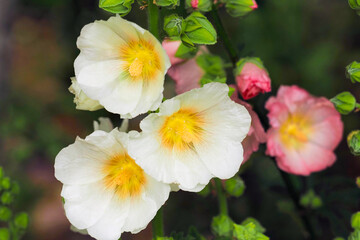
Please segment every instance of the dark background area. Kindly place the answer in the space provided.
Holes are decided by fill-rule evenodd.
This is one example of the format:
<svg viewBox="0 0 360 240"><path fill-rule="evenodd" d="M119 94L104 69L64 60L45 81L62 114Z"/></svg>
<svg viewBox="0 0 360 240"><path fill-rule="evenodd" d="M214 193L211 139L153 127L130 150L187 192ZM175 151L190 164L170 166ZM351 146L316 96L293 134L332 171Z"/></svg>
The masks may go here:
<svg viewBox="0 0 360 240"><path fill-rule="evenodd" d="M74 75L73 62L79 52L76 47L76 39L84 25L98 19L106 19L111 15L98 8L98 0L0 0L0 164L5 167L5 172L20 183L21 193L17 200L16 209L30 213L30 227L25 238L31 240L91 239L86 236L71 232L63 211L60 195L61 185L53 176L53 165L56 154L64 147L74 142L76 136L84 137L92 132L92 122L101 116L111 117L117 125L120 121L119 117L102 110L95 112L76 111L72 96L67 89L70 85L70 78ZM279 86L295 84L318 96L332 97L341 91L347 90L360 97L360 84L352 84L344 75L345 66L355 60L360 60L360 19L344 0L258 0L259 8L245 18L232 18L222 9L220 13L232 41L241 49L241 56L256 56L262 59L270 74L273 89L272 93L256 97L251 102L261 116L265 116L264 103L270 95L274 95ZM246 183L246 193L240 198L229 198L230 215L236 223L250 216L257 218L267 230L266 235L275 240L304 239L302 225L275 165L264 153L263 145L259 152L253 155L250 161L241 168L240 175ZM321 239L327 240L339 236L347 236L350 231L350 215L359 209L360 194L354 180L360 173L360 159L351 156L344 140L337 149L338 160L332 167L309 177L291 177L300 194L311 188L322 198L323 206L310 212L312 225ZM205 197L193 193L177 192L172 194L165 206L165 226L168 234L172 231L186 231L190 225L196 226L205 235L210 236L210 219L218 213L216 197L211 194ZM139 10L139 6L135 1L132 12L126 18L146 28L146 11ZM343 116L345 127L344 138L351 130L360 128L359 113ZM137 235L124 234L123 239L151 239L150 228ZM212 53L219 54L228 62L224 46L220 43L209 48ZM174 91L172 79L167 79L165 96L172 96ZM139 118L130 122L130 129L138 129ZM231 69L227 81L232 82Z"/></svg>

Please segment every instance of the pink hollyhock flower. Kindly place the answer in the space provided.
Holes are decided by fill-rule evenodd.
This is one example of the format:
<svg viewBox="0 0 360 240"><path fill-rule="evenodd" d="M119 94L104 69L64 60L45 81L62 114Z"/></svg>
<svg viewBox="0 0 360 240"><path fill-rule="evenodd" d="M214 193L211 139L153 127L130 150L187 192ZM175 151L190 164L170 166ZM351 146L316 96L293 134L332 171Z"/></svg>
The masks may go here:
<svg viewBox="0 0 360 240"><path fill-rule="evenodd" d="M235 71L236 78L236 82L241 94L244 99L248 99L252 98L256 96L260 93L271 92L271 80L269 76L267 71L263 65L261 60L258 58L244 58L239 60L237 64L236 73Z"/></svg>
<svg viewBox="0 0 360 240"><path fill-rule="evenodd" d="M279 168L289 173L301 175L308 175L313 172L320 171L332 165L336 161L336 156L333 152L341 140L343 132L343 125L340 115L328 99L321 97L315 97L311 95L306 91L296 86L281 86L276 97L271 97L266 103L265 108L269 111L268 116L271 127L268 131L267 149L266 153L275 158Z"/></svg>
<svg viewBox="0 0 360 240"><path fill-rule="evenodd" d="M191 5L193 9L197 9L199 4L199 0L191 0Z"/></svg>
<svg viewBox="0 0 360 240"><path fill-rule="evenodd" d="M199 88L200 84L199 82L205 72L199 67L197 63L195 58L189 59L190 60L174 57L182 41L176 41L164 40L162 44L164 48L170 59L171 66L167 73L175 82L176 84L175 90L177 94L181 94L194 88ZM200 47L199 52L198 50L197 56L203 53L207 53L209 51L204 47Z"/></svg>
<svg viewBox="0 0 360 240"><path fill-rule="evenodd" d="M252 106L246 102L239 99L238 96L237 91L236 91L232 94L231 99L234 101L244 106L248 111L250 115L252 120L249 132L248 132L247 136L243 141L242 143L244 151L244 158L243 163L249 159L252 153L257 151L259 148L259 144L261 143L265 143L267 139L267 137L263 127L258 116L254 110L253 112ZM234 85L230 85L230 87L232 87L236 89Z"/></svg>
<svg viewBox="0 0 360 240"><path fill-rule="evenodd" d="M257 9L258 7L258 6L255 0L253 0L253 4L255 5L249 6L253 9Z"/></svg>

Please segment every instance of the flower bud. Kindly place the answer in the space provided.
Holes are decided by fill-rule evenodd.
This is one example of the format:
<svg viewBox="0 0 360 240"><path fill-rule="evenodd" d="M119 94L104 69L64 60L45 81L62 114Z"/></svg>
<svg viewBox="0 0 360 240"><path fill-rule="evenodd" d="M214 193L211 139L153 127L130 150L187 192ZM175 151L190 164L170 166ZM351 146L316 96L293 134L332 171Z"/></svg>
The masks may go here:
<svg viewBox="0 0 360 240"><path fill-rule="evenodd" d="M99 102L88 97L81 89L75 77L73 77L72 79L71 77L72 84L69 88L69 91L73 94L75 95L74 102L76 105L76 109L80 110L84 110L93 111L103 108L103 107Z"/></svg>
<svg viewBox="0 0 360 240"><path fill-rule="evenodd" d="M355 108L356 104L356 100L354 96L349 92L343 92L330 99L330 100L334 105L338 112L344 115L346 115L353 111Z"/></svg>
<svg viewBox="0 0 360 240"><path fill-rule="evenodd" d="M357 14L360 15L360 0L350 0L348 1L351 8L356 11Z"/></svg>
<svg viewBox="0 0 360 240"><path fill-rule="evenodd" d="M263 65L262 61L258 58L251 57L253 58L245 58L241 59L237 62L237 66L235 70L236 82L239 90L242 96L246 100L252 98L256 96L260 93L271 92L271 80L269 76L267 71Z"/></svg>
<svg viewBox="0 0 360 240"><path fill-rule="evenodd" d="M351 83L360 82L360 63L355 61L354 61L346 67L346 74L347 78L348 78L353 82Z"/></svg>
<svg viewBox="0 0 360 240"><path fill-rule="evenodd" d="M359 189L360 187L360 177L357 177L356 180L356 184Z"/></svg>
<svg viewBox="0 0 360 240"><path fill-rule="evenodd" d="M186 8L190 8L194 10L198 10L202 12L209 12L211 9L212 5L212 1L208 0L186 0Z"/></svg>
<svg viewBox="0 0 360 240"><path fill-rule="evenodd" d="M175 14L171 14L173 15L166 16L164 19L164 29L170 38L171 37L179 37L183 31L184 23L183 18Z"/></svg>
<svg viewBox="0 0 360 240"><path fill-rule="evenodd" d="M353 131L348 135L347 140L348 146L350 150L353 155L358 156L360 155L360 130L357 130Z"/></svg>
<svg viewBox="0 0 360 240"><path fill-rule="evenodd" d="M226 11L233 17L240 17L244 16L257 8L258 8L258 6L255 0L226 0L225 3Z"/></svg>
<svg viewBox="0 0 360 240"><path fill-rule="evenodd" d="M186 46L187 42L189 46L193 46L195 44L204 44L206 45L215 44L217 40L217 35L216 31L210 22L204 15L199 12L194 12L188 16L185 20L186 24L186 26L184 30L184 34L181 37L181 39Z"/></svg>
<svg viewBox="0 0 360 240"><path fill-rule="evenodd" d="M360 230L360 212L357 212L353 214L351 218L351 225L353 229L355 229Z"/></svg>
<svg viewBox="0 0 360 240"><path fill-rule="evenodd" d="M99 7L109 12L119 14L122 16L124 16L128 14L131 10L131 6L134 2L134 0L100 0L99 3Z"/></svg>

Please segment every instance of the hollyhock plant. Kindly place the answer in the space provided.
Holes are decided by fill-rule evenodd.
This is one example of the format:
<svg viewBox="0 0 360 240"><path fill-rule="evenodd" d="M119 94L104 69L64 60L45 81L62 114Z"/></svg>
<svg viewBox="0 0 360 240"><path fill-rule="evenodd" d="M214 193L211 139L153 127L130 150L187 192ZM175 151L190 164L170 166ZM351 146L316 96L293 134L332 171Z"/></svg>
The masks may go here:
<svg viewBox="0 0 360 240"><path fill-rule="evenodd" d="M341 140L343 132L343 125L340 115L332 104L327 98L311 96L307 91L296 86L281 86L276 97L271 97L267 102L265 106L269 112L268 116L271 126L267 133L268 137L266 154L275 157L278 166L283 170L290 173L300 175L308 175L314 172L320 171L332 165L336 161L336 156L333 152Z"/></svg>
<svg viewBox="0 0 360 240"><path fill-rule="evenodd" d="M107 240L118 240L123 232L129 232L136 233L144 229L154 217L159 209L168 198L171 186L157 181L143 171L127 153L128 135L115 129L109 133L99 130L94 132L84 139L77 138L74 144L72 144L60 151L55 160L55 176L63 185L61 195L64 199L64 205L66 216L74 227L81 230L85 230L96 239Z"/></svg>
<svg viewBox="0 0 360 240"><path fill-rule="evenodd" d="M197 64L195 57L190 59L182 59L175 56L176 53L181 43L179 40L175 41L168 40L164 40L162 44L165 50L169 57L171 64L171 66L167 73L176 83L175 90L177 94L180 94L195 88L200 88L200 80L205 73L203 69ZM198 54L202 54L208 52L206 47L200 47Z"/></svg>
<svg viewBox="0 0 360 240"><path fill-rule="evenodd" d="M259 144L264 143L266 142L267 138L266 134L258 116L250 104L246 102L239 99L237 91L236 91L232 94L231 99L237 103L243 105L248 111L251 117L251 124L250 129L245 139L244 139L242 143L244 151L244 158L243 162L247 161L249 159L253 152L256 152L259 148ZM234 84L229 86L235 88Z"/></svg>
<svg viewBox="0 0 360 240"><path fill-rule="evenodd" d="M132 133L129 144L129 155L133 157L138 165L142 167L147 173L159 181L178 184L180 189L188 191L200 191L209 181L213 177L224 179L230 178L238 171L243 159L243 149L241 143L249 131L251 120L249 113L243 106L232 101L228 95L229 88L226 84L216 83L209 83L200 88L191 90L161 103L159 113L150 114L140 123L141 133Z"/></svg>
<svg viewBox="0 0 360 240"><path fill-rule="evenodd" d="M161 102L163 97L162 93L165 73L170 66L169 59L161 45L154 36L134 23L129 22L118 16L111 17L106 21L96 21L84 26L77 41L77 45L80 50L80 54L76 59L74 65L76 78L81 89L86 95L92 99L97 100L108 111L119 114L127 118L132 118L142 113L152 110L156 110Z"/></svg>
<svg viewBox="0 0 360 240"><path fill-rule="evenodd" d="M271 80L267 71L263 65L262 61L258 58L244 58L237 61L237 66L235 71L236 81L238 88L242 96L246 100L252 98L256 96L260 93L271 92Z"/></svg>

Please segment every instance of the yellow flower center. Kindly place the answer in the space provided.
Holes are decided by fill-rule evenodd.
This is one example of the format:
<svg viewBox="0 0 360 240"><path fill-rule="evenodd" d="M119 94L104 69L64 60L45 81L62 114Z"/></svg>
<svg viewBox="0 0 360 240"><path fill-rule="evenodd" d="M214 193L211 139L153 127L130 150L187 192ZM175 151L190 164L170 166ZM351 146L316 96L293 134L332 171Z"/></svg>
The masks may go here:
<svg viewBox="0 0 360 240"><path fill-rule="evenodd" d="M107 176L104 179L106 187L114 191L121 198L134 197L138 196L142 192L143 188L146 183L146 178L144 172L127 153L116 155L106 161L103 170Z"/></svg>
<svg viewBox="0 0 360 240"><path fill-rule="evenodd" d="M125 69L133 79L137 79L141 78L146 80L153 79L156 75L157 71L161 70L161 61L159 55L155 50L155 48L153 44L143 39L136 41L131 41L125 46L120 49L121 53L122 59L125 63Z"/></svg>
<svg viewBox="0 0 360 240"><path fill-rule="evenodd" d="M193 147L193 143L197 142L201 140L201 136L203 131L202 126L204 122L202 116L198 113L191 109L182 109L177 112L167 117L160 131L160 136L162 140L163 145L171 149L181 150L185 150Z"/></svg>
<svg viewBox="0 0 360 240"><path fill-rule="evenodd" d="M311 134L312 130L311 121L306 117L300 114L294 114L289 116L287 120L284 122L280 128L280 138L282 142L287 148L294 149L298 149L308 142L309 136Z"/></svg>

